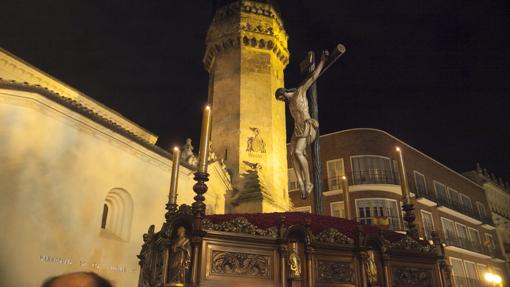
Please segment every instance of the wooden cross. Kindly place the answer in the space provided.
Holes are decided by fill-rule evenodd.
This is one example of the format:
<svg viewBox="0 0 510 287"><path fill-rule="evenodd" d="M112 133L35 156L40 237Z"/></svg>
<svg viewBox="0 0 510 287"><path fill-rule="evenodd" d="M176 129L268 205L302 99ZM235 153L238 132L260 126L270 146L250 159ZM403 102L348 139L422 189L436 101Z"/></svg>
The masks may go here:
<svg viewBox="0 0 510 287"><path fill-rule="evenodd" d="M323 215L322 180L322 173L320 157L320 131L317 127L317 136L312 146L312 155L314 191L314 203L312 204L314 214ZM310 108L310 116L317 121L319 121L317 94L317 89L316 82L314 82L307 92ZM311 74L315 69L316 66L315 51L309 51L305 59L300 64L300 69L303 74ZM329 56L319 76L319 77L336 62L345 51L345 47L341 44L338 44Z"/></svg>

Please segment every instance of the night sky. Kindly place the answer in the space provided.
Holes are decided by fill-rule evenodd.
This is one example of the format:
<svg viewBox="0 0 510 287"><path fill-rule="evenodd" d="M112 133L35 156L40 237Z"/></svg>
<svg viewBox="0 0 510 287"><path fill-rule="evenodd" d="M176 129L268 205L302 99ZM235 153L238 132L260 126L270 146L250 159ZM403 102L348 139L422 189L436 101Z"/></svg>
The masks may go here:
<svg viewBox="0 0 510 287"><path fill-rule="evenodd" d="M510 151L508 142L510 126L510 0L457 1L331 0L280 0L280 4L286 28L290 36L291 63L286 70L286 83L289 88L301 81L298 64L308 50L322 51L343 42L348 52L318 82L321 134L350 128L367 127L383 129L457 171L471 170L479 162L497 175L510 180ZM202 64L205 37L212 15L212 1L203 0L89 1L50 1L2 0L0 4L0 46L37 67L110 107L159 136L158 146L166 148L174 144L182 144L186 137L192 137L198 146L201 111L207 100L208 75Z"/></svg>

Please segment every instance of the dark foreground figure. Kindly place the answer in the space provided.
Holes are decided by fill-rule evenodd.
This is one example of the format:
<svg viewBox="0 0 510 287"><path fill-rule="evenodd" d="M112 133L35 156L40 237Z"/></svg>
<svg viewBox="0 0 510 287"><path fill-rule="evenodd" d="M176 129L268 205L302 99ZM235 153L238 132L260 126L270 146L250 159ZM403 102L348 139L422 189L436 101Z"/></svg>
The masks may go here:
<svg viewBox="0 0 510 287"><path fill-rule="evenodd" d="M49 278L43 283L41 287L113 287L113 285L106 279L92 272L77 272L75 273L69 273Z"/></svg>

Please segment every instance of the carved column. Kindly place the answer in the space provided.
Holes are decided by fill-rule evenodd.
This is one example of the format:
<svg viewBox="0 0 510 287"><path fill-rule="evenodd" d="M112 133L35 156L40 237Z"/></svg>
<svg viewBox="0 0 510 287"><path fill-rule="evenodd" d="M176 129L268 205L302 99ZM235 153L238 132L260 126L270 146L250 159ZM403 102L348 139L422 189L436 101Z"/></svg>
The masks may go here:
<svg viewBox="0 0 510 287"><path fill-rule="evenodd" d="M436 266L437 269L440 277L441 285L444 287L448 287L452 286L451 273L450 267L445 259L445 254L444 247L441 242L440 239L439 235L436 231L432 231L431 236L432 234L432 240L435 247L436 253L436 255L440 258L437 263Z"/></svg>
<svg viewBox="0 0 510 287"><path fill-rule="evenodd" d="M391 287L392 285L390 281L390 276L389 261L389 257L387 254L383 254L381 257L381 261L383 269L383 282L381 282L383 286Z"/></svg>
<svg viewBox="0 0 510 287"><path fill-rule="evenodd" d="M365 251L360 251L358 257L357 255L358 263L358 267L356 272L358 276L358 282L361 282L362 286L362 287L366 287L368 286L367 273L365 262L368 258L368 256Z"/></svg>
<svg viewBox="0 0 510 287"><path fill-rule="evenodd" d="M199 285L200 277L200 261L202 238L204 234L202 227L202 221L205 214L206 206L204 202L205 199L204 194L207 192L208 188L206 184L208 180L209 174L205 172L197 171L194 178L196 182L193 189L196 194L194 198L195 201L192 205L192 211L194 219L193 224L192 240L193 244L193 256L191 278L191 284L195 286Z"/></svg>
<svg viewBox="0 0 510 287"><path fill-rule="evenodd" d="M310 246L306 246L305 252L306 268L306 286L309 287L314 287L313 268L314 268L313 263L313 255L315 252L314 248Z"/></svg>
<svg viewBox="0 0 510 287"><path fill-rule="evenodd" d="M281 258L280 263L280 283L282 287L287 287L287 270L288 250L287 245L282 243L279 247L280 257Z"/></svg>
<svg viewBox="0 0 510 287"><path fill-rule="evenodd" d="M192 238L193 246L193 256L191 274L191 284L194 286L198 286L200 278L200 246L202 242L202 238L200 237L194 237Z"/></svg>
<svg viewBox="0 0 510 287"><path fill-rule="evenodd" d="M387 252L388 248L385 242L387 242L386 241L382 232L382 230L379 234L379 240L381 243L380 250L380 254L382 270L382 280L381 285L384 286L390 287L392 286L390 280L390 273L389 264L390 258Z"/></svg>

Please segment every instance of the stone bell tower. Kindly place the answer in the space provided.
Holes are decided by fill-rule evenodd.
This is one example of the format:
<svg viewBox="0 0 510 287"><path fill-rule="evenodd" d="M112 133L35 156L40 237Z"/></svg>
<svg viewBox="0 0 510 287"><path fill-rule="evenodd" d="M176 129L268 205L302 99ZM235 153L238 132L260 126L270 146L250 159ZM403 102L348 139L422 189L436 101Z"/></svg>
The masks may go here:
<svg viewBox="0 0 510 287"><path fill-rule="evenodd" d="M284 30L279 12L270 0L239 0L235 1L218 1L214 16L207 35L204 65L209 74L209 102L212 106L212 140L215 151L225 157L227 167L232 176L233 184L236 190L231 196L231 212L272 212L289 210L286 143L285 108L284 103L276 100L274 95L277 88L284 86L284 69L290 60L287 45L288 36Z"/></svg>

